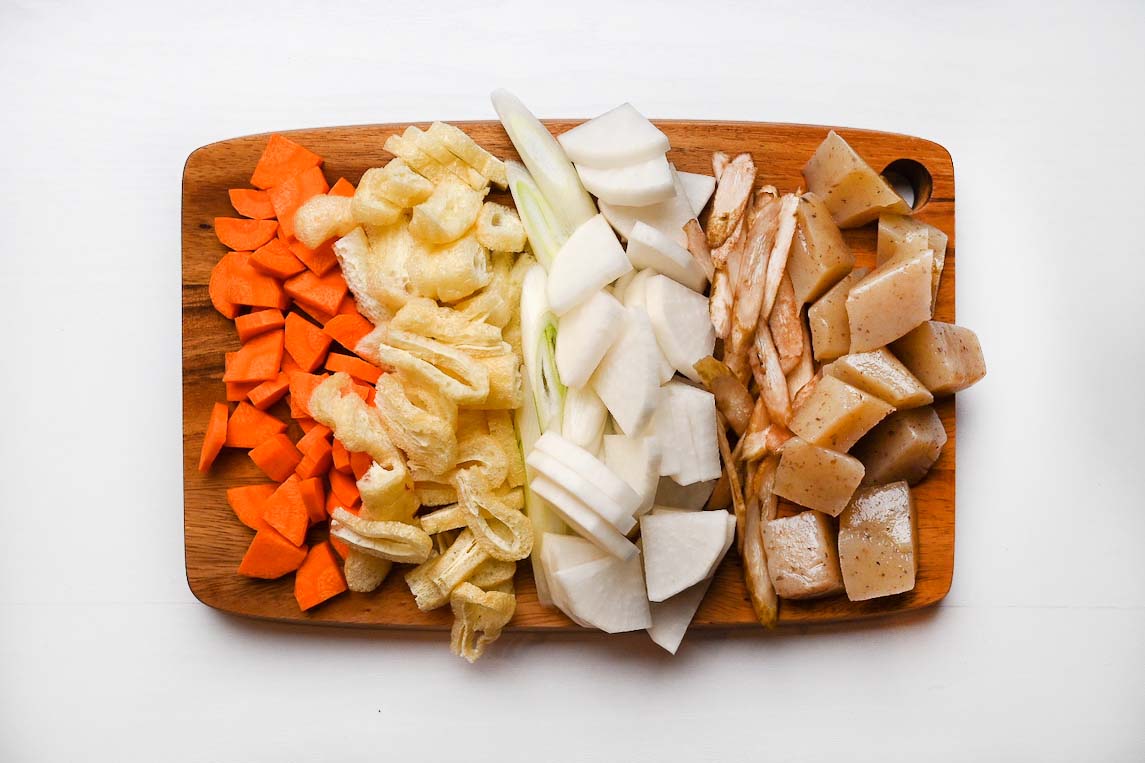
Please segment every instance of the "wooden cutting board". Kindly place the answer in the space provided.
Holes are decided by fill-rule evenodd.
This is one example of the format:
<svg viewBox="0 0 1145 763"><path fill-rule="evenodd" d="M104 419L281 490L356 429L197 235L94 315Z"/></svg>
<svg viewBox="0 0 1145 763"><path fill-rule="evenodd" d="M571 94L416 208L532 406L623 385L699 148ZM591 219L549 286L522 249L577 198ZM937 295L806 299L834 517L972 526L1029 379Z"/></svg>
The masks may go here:
<svg viewBox="0 0 1145 763"><path fill-rule="evenodd" d="M205 426L213 402L224 400L223 353L239 348L233 324L213 310L206 290L210 269L225 251L211 226L216 216L234 216L226 191L245 186L269 135L254 135L215 143L195 150L185 164L182 194L184 518L187 579L193 594L202 602L223 611L265 619L365 627L447 629L452 619L448 607L427 613L418 611L397 567L379 590L371 594L344 594L304 614L293 599L293 575L273 582L240 577L235 570L254 532L237 521L226 501L225 488L266 480L242 450L224 449L209 475L196 469ZM799 625L857 619L917 609L940 602L951 586L954 558L955 481L955 407L949 397L936 405L950 440L930 475L914 489L919 525L919 571L913 592L854 604L843 597L804 602L782 601L780 625ZM802 168L830 127L760 123L657 120L673 145L669 158L679 170L711 174L711 152L751 152L759 169L758 184L773 184L782 193L803 187ZM942 146L919 138L880 132L835 128L878 171L897 161L927 199L916 215L950 235L935 319L954 322L956 268L954 176L951 156ZM356 183L365 169L382 165L392 157L382 148L385 138L406 128L404 124L307 129L287 133L292 139L323 156L328 181L344 177ZM693 627L758 626L745 591L740 561L733 549L719 570ZM516 614L510 627L523 630L579 630L558 611L539 607L528 562L519 565ZM499 122L458 123L478 142L500 157L517 157ZM876 237L874 224L845 233L860 266L873 266ZM557 133L575 126L576 121L560 120L546 122Z"/></svg>

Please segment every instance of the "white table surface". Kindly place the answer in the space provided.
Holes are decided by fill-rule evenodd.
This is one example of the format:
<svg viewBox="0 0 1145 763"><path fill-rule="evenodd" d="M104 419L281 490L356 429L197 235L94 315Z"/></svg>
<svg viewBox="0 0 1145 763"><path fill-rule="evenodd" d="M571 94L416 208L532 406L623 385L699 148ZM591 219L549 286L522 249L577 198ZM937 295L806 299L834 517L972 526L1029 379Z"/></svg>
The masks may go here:
<svg viewBox="0 0 1145 763"><path fill-rule="evenodd" d="M1141 465L1145 356L1142 117L1145 100L1145 4L974 3L958 13L915 2L872 8L857 2L765 3L573 2L546 11L544 2L281 3L204 2L119 4L7 0L0 4L0 344L2 348L0 453L0 761L587 760L1141 760L1145 753L1145 561L1145 470ZM198 145L242 134L297 127L440 118L491 118L488 91L507 86L542 116L590 116L629 99L650 116L840 124L923 135L949 148L957 171L958 317L982 337L989 377L959 399L957 567L952 592L935 610L892 622L795 632L691 637L673 660L642 637L505 636L476 667L450 656L445 637L286 627L230 619L197 603L184 582L181 485L179 187L184 158Z"/></svg>

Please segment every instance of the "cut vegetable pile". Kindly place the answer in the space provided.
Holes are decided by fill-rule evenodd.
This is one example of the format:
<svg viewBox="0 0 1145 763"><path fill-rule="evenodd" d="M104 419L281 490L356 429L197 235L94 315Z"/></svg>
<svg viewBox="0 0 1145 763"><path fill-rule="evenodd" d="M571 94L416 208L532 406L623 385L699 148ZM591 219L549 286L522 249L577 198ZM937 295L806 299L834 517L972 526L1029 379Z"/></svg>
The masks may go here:
<svg viewBox="0 0 1145 763"><path fill-rule="evenodd" d="M610 633L641 630L675 653L727 553L740 554L753 607L762 625L776 624L780 600L844 595L858 601L912 590L919 561L912 489L938 459L947 435L931 403L978 381L986 373L976 336L964 328L932 321L946 250L946 234L911 217L911 208L837 133L831 132L803 169L809 192L779 194L748 154L713 156L714 176L676 172L668 137L628 103L555 137L517 98L497 90L492 102L522 162L501 161L448 123L407 129L384 140L390 162L329 186L319 156L283 136L272 136L246 188L229 191L238 217L214 220L224 253L212 272L208 289L215 309L234 322L241 347L224 358L225 402L216 402L207 424L198 468L206 473L224 448L243 448L269 481L226 490L237 520L255 531L237 572L271 580L293 573L296 603L305 611L343 593L371 594L391 575L401 575L419 609L451 608L453 653L475 661L514 618L517 562L529 561L541 605L558 608L576 623ZM871 272L858 269L840 229L878 221L878 265Z"/></svg>

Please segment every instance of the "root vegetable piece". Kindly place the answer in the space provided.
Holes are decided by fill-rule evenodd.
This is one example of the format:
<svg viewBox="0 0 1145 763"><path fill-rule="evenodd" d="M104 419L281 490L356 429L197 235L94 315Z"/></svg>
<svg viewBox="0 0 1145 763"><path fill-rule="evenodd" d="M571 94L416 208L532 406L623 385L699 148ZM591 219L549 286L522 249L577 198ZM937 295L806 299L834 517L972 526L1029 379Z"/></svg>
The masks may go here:
<svg viewBox="0 0 1145 763"><path fill-rule="evenodd" d="M873 170L835 131L831 131L802 170L810 191L822 197L836 224L842 228L858 227L877 218L883 212L910 214L911 208L878 173Z"/></svg>
<svg viewBox="0 0 1145 763"><path fill-rule="evenodd" d="M776 495L786 498L800 505L835 516L842 512L864 476L864 467L856 458L808 443L798 438L793 438L784 444L775 478L774 491Z"/></svg>
<svg viewBox="0 0 1145 763"><path fill-rule="evenodd" d="M540 559L541 568L550 588L552 603L582 627L591 627L588 623L578 618L573 612L566 592L555 577L556 572L573 568L577 566L602 559L608 559L609 555L587 540L573 535L562 535L549 532L544 534Z"/></svg>
<svg viewBox="0 0 1145 763"><path fill-rule="evenodd" d="M854 264L854 257L821 198L813 193L807 193L800 198L796 215L797 226L788 261L788 272L791 278L797 301L802 304L816 300L850 271Z"/></svg>
<svg viewBox="0 0 1145 763"><path fill-rule="evenodd" d="M817 511L806 511L794 516L774 519L764 524L764 546L766 553L768 572L777 593L781 598L796 599L810 599L833 595L842 592L844 588L834 528L826 515Z"/></svg>
<svg viewBox="0 0 1145 763"><path fill-rule="evenodd" d="M295 546L272 528L268 527L257 532L240 563L238 570L239 574L251 577L265 579L276 579L297 569L306 560L307 548Z"/></svg>
<svg viewBox="0 0 1145 763"><path fill-rule="evenodd" d="M590 167L605 168L615 168L628 166L664 155L670 148L668 137L629 103L625 103L558 136L558 141L572 162Z"/></svg>
<svg viewBox="0 0 1145 763"><path fill-rule="evenodd" d="M278 486L271 483L261 483L228 488L226 492L228 503L239 520L248 527L256 531L269 527L264 518L263 511L267 499L277 490Z"/></svg>
<svg viewBox="0 0 1145 763"><path fill-rule="evenodd" d="M646 297L648 280L659 274L652 269L644 269L636 272L625 289L622 301L626 308L638 308L647 313L647 302ZM657 339L658 368L660 384L666 384L675 374L675 370Z"/></svg>
<svg viewBox="0 0 1145 763"><path fill-rule="evenodd" d="M912 485L922 480L939 457L948 437L938 415L932 407L926 407L896 412L880 423L857 444L853 453L865 466L864 484L884 484L896 481L905 481Z"/></svg>
<svg viewBox="0 0 1145 763"><path fill-rule="evenodd" d="M907 255L878 267L851 288L846 300L852 353L869 352L892 342L931 318L931 276L933 264L933 252L927 250L919 254Z"/></svg>
<svg viewBox="0 0 1145 763"><path fill-rule="evenodd" d="M252 252L265 244L273 238L278 228L278 223L274 220L258 220L239 218L215 217L214 226L219 241L229 248L237 252Z"/></svg>
<svg viewBox="0 0 1145 763"><path fill-rule="evenodd" d="M713 353L715 342L715 334L705 297L665 276L657 275L648 279L645 289L645 304L658 343L664 354L675 369L694 381L700 381L700 377L695 368L696 363Z"/></svg>
<svg viewBox="0 0 1145 763"><path fill-rule="evenodd" d="M556 362L561 381L568 387L575 388L584 387L609 349L625 329L625 310L618 300L605 290L596 293L564 315L561 319L556 341Z"/></svg>
<svg viewBox="0 0 1145 763"><path fill-rule="evenodd" d="M579 226L559 250L550 268L546 288L551 310L558 315L563 315L616 279L633 269L619 242L603 216L597 214Z"/></svg>
<svg viewBox="0 0 1145 763"><path fill-rule="evenodd" d="M286 279L298 274L306 269L306 265L302 263L282 239L274 238L254 252L249 259L249 264L262 274L279 279Z"/></svg>
<svg viewBox="0 0 1145 763"><path fill-rule="evenodd" d="M712 176L687 172L677 172L676 174L684 189L686 197L694 213L698 216L711 198L716 186L716 179Z"/></svg>
<svg viewBox="0 0 1145 763"><path fill-rule="evenodd" d="M577 534L589 541L608 554L623 559L629 559L636 556L638 552L637 547L572 493L543 475L536 475L530 481L531 490L550 503L555 513Z"/></svg>
<svg viewBox="0 0 1145 763"><path fill-rule="evenodd" d="M285 320L285 349L301 369L309 373L320 367L325 359L332 340L324 331L296 313L289 313Z"/></svg>
<svg viewBox="0 0 1145 763"><path fill-rule="evenodd" d="M284 289L300 306L325 314L322 322L336 314L340 308L348 290L346 281L337 269L321 277L310 271L301 273L285 282Z"/></svg>
<svg viewBox="0 0 1145 763"><path fill-rule="evenodd" d="M600 199L609 203L630 206L645 206L666 200L674 195L674 180L671 168L664 154L632 165L606 169L595 168L577 164L577 172L585 188Z"/></svg>
<svg viewBox="0 0 1145 763"><path fill-rule="evenodd" d="M952 324L930 321L924 323L894 343L890 349L916 377L937 397L951 394L964 390L985 376L986 369L979 340L973 331Z"/></svg>
<svg viewBox="0 0 1145 763"><path fill-rule="evenodd" d="M652 418L659 396L660 358L657 340L651 323L646 313L638 308L629 308L625 310L622 331L603 358L591 379L591 385L623 433L634 436L646 429Z"/></svg>
<svg viewBox="0 0 1145 763"><path fill-rule="evenodd" d="M476 234L479 241L490 250L505 252L519 252L523 250L527 241L526 231L515 210L493 202L484 202L476 224Z"/></svg>
<svg viewBox="0 0 1145 763"><path fill-rule="evenodd" d="M266 192L261 190L249 189L230 189L228 193L232 205L237 212L244 217L261 220L275 217L273 206Z"/></svg>
<svg viewBox="0 0 1145 763"><path fill-rule="evenodd" d="M626 559L611 557L557 571L552 577L567 597L570 610L577 618L608 633L618 633L648 628L651 624L651 614L639 557L634 555Z"/></svg>
<svg viewBox="0 0 1145 763"><path fill-rule="evenodd" d="M347 590L347 585L340 565L329 542L323 542L311 547L306 558L296 574L294 590L294 596L301 610L305 611Z"/></svg>
<svg viewBox="0 0 1145 763"><path fill-rule="evenodd" d="M527 464L537 472L567 491L622 533L627 533L635 527L634 509L630 511L627 504L638 503L639 497L624 482L625 493L621 496L611 489L612 483L611 479L603 486L593 482L590 477L581 474L572 466L559 460L548 453L536 449L527 457ZM624 500L630 497L637 499L631 502ZM609 470L601 464L602 469Z"/></svg>
<svg viewBox="0 0 1145 763"><path fill-rule="evenodd" d="M884 214L879 216L877 244L877 264L881 265L904 254L914 254L930 249L934 254L932 280L932 310L937 300L937 295L946 254L948 236L937 227L907 216L892 214Z"/></svg>
<svg viewBox="0 0 1145 763"><path fill-rule="evenodd" d="M845 453L866 433L895 409L889 404L832 376L824 376L792 417L788 428L805 441Z"/></svg>
<svg viewBox="0 0 1145 763"><path fill-rule="evenodd" d="M297 547L303 545L309 521L309 513L299 487L300 482L296 475L290 475L264 503L263 512L265 521Z"/></svg>
<svg viewBox="0 0 1145 763"><path fill-rule="evenodd" d="M276 134L271 136L263 153L260 157L251 178L251 184L260 189L266 189L278 185L308 168L321 165L323 161L321 157L285 137Z"/></svg>
<svg viewBox="0 0 1145 763"><path fill-rule="evenodd" d="M640 520L645 577L650 601L662 602L708 577L720 560L727 547L729 513L725 511L678 511L644 515Z"/></svg>
<svg viewBox="0 0 1145 763"><path fill-rule="evenodd" d="M933 402L933 396L913 374L884 347L872 352L846 355L823 367L823 372L867 393L872 394L900 410L927 405Z"/></svg>
<svg viewBox="0 0 1145 763"><path fill-rule="evenodd" d="M286 434L277 434L250 450L248 454L254 463L271 479L281 482L291 476L302 459L302 454L297 449Z"/></svg>
<svg viewBox="0 0 1145 763"><path fill-rule="evenodd" d="M631 437L623 435L606 435L603 439L603 455L605 464L625 481L642 499L636 511L637 516L645 513L651 509L655 498L659 481L660 455L658 443L651 437Z"/></svg>
<svg viewBox="0 0 1145 763"><path fill-rule="evenodd" d="M409 226L410 232L417 238L430 244L444 244L457 240L474 225L481 211L484 194L473 190L456 178L449 177L437 184L429 198L414 207Z"/></svg>
<svg viewBox="0 0 1145 763"><path fill-rule="evenodd" d="M230 447L254 448L278 434L286 431L288 425L272 415L264 412L245 402L240 402L232 414L226 428L225 446Z"/></svg>
<svg viewBox="0 0 1145 763"><path fill-rule="evenodd" d="M488 250L470 233L447 245L432 247L420 254L409 258L406 265L410 285L416 294L445 302L454 302L470 295L489 284L493 277L490 267Z"/></svg>
<svg viewBox="0 0 1145 763"><path fill-rule="evenodd" d="M310 167L269 189L268 195L273 206L279 223L279 229L288 237L295 236L295 214L301 206L315 196L326 194L329 188L321 169L317 167Z"/></svg>
<svg viewBox="0 0 1145 763"><path fill-rule="evenodd" d="M577 389L568 389L564 402L559 431L567 440L591 453L595 454L599 452L604 429L608 418L608 410L591 385Z"/></svg>
<svg viewBox="0 0 1145 763"><path fill-rule="evenodd" d="M225 403L216 402L213 406L204 435L198 467L201 472L207 472L223 447L227 437L229 408Z"/></svg>
<svg viewBox="0 0 1145 763"><path fill-rule="evenodd" d="M350 232L356 224L351 212L351 200L347 197L318 194L305 201L294 214L294 236L309 249L315 249L330 238L343 236Z"/></svg>
<svg viewBox="0 0 1145 763"><path fill-rule="evenodd" d="M707 278L701 266L686 247L680 245L670 237L641 221L637 221L630 232L626 253L634 268L641 269L651 268L696 292L702 292L707 284Z"/></svg>
<svg viewBox="0 0 1145 763"><path fill-rule="evenodd" d="M324 324L323 331L347 350L354 351L360 341L375 328L367 319L357 312L352 313L336 315Z"/></svg>
<svg viewBox="0 0 1145 763"><path fill-rule="evenodd" d="M918 543L916 510L910 490L906 482L899 481L888 485L863 489L856 494L839 518L838 547L842 573L848 598L854 602L905 592L914 589L918 563Z"/></svg>
<svg viewBox="0 0 1145 763"><path fill-rule="evenodd" d="M620 236L628 238L636 222L642 221L669 237L681 246L686 246L687 243L683 228L695 216L683 185L678 176L674 178L674 194L663 202L641 207L611 204L602 200L599 204L601 213Z"/></svg>
<svg viewBox="0 0 1145 763"><path fill-rule="evenodd" d="M264 309L244 315L238 316L235 321L236 329L241 342L245 342L256 335L284 327L284 318L282 312L276 309Z"/></svg>
<svg viewBox="0 0 1145 763"><path fill-rule="evenodd" d="M828 362L848 353L850 349L850 335L849 320L846 308L846 299L852 287L866 276L870 270L866 268L856 268L845 276L814 302L808 310L808 316L815 359L821 362Z"/></svg>

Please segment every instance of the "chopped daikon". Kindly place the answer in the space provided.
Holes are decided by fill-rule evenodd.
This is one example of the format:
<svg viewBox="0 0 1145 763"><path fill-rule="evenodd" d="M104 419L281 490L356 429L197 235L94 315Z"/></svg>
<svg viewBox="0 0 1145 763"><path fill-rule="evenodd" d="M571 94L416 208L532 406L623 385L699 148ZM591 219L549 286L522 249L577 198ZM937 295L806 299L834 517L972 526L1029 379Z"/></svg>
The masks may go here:
<svg viewBox="0 0 1145 763"><path fill-rule="evenodd" d="M558 136L558 140L568 156L573 162L591 167L608 168L627 166L665 154L670 148L668 138L629 103L625 103Z"/></svg>
<svg viewBox="0 0 1145 763"><path fill-rule="evenodd" d="M660 382L660 360L658 344L648 314L640 308L626 308L625 313L624 328L601 361L590 382L623 433L635 436L647 427L655 410Z"/></svg>
<svg viewBox="0 0 1145 763"><path fill-rule="evenodd" d="M674 178L675 193L668 199L659 203L643 207L616 205L602 200L599 205L601 213L621 236L628 238L636 221L642 221L665 234L682 246L686 246L686 237L682 229L695 215L682 184L678 178Z"/></svg>
<svg viewBox="0 0 1145 763"><path fill-rule="evenodd" d="M526 465L526 482L522 485L526 513L532 525L534 536L534 548L530 557L539 604L548 607L555 603L550 587L547 573L541 563L545 540L567 531L567 527L546 500L532 491L529 482L535 473ZM520 439L520 446L523 452L530 452L541 433L537 416L537 408L530 403L533 399L530 380L527 375L524 381L524 404L516 411L516 424Z"/></svg>
<svg viewBox="0 0 1145 763"><path fill-rule="evenodd" d="M702 292L707 284L707 278L702 267L685 247L681 246L669 237L641 221L637 221L628 237L628 243L626 253L633 266L638 269L650 268L697 292Z"/></svg>
<svg viewBox="0 0 1145 763"><path fill-rule="evenodd" d="M649 600L661 602L706 578L718 563L724 551L728 532L728 511L702 511L653 514L642 516L640 521L645 573Z"/></svg>
<svg viewBox="0 0 1145 763"><path fill-rule="evenodd" d="M574 495L543 475L538 475L531 480L530 488L550 503L553 508L569 526L576 533L612 556L625 559L635 556L638 552L637 546L626 538Z"/></svg>
<svg viewBox="0 0 1145 763"><path fill-rule="evenodd" d="M619 301L608 292L601 290L565 314L560 320L556 346L556 361L561 380L568 388L580 388L585 386L607 351L624 330L625 322L625 310Z"/></svg>
<svg viewBox="0 0 1145 763"><path fill-rule="evenodd" d="M579 226L559 250L550 269L547 284L547 295L552 310L558 315L563 315L613 281L631 270L632 266L614 233L602 215L596 215Z"/></svg>
<svg viewBox="0 0 1145 763"><path fill-rule="evenodd" d="M580 165L575 166L586 189L603 201L614 204L641 207L661 202L674 196L673 175L665 157L661 155L636 164L609 169L601 169Z"/></svg>
<svg viewBox="0 0 1145 763"><path fill-rule="evenodd" d="M646 287L648 279L658 274L653 269L647 268L635 273L625 290L623 300L625 307L642 309L647 313L646 302ZM671 380L675 373L675 369L670 362L657 341L659 381L661 385Z"/></svg>
<svg viewBox="0 0 1145 763"><path fill-rule="evenodd" d="M699 360L712 354L715 342L715 334L709 312L707 298L663 275L659 275L649 279L645 289L646 308L660 347L675 369L694 381L700 380L694 366Z"/></svg>
<svg viewBox="0 0 1145 763"><path fill-rule="evenodd" d="M627 533L635 526L634 516L611 495L567 465L540 449L535 449L528 455L527 464L543 476L570 493L620 532Z"/></svg>
<svg viewBox="0 0 1145 763"><path fill-rule="evenodd" d="M535 547L533 555L538 557L543 577L551 581L548 586L552 602L563 612L583 627L591 627L572 613L567 594L554 573L605 558L610 556L588 541L576 536L550 533L544 533L540 538L540 554Z"/></svg>
<svg viewBox="0 0 1145 763"><path fill-rule="evenodd" d="M605 464L627 482L642 499L636 514L641 515L650 510L653 505L659 481L660 453L657 441L651 437L631 437L624 435L606 435L603 439L603 453Z"/></svg>
<svg viewBox="0 0 1145 763"><path fill-rule="evenodd" d="M569 389L565 397L562 426L557 431L571 442L593 454L599 453L603 435L608 416L607 408L590 385L581 388Z"/></svg>
<svg viewBox="0 0 1145 763"><path fill-rule="evenodd" d="M556 572L554 576L567 597L571 612L579 619L608 633L615 633L646 629L651 625L651 615L639 558L634 556L625 560L612 558L598 560Z"/></svg>
<svg viewBox="0 0 1145 763"><path fill-rule="evenodd" d="M594 455L556 434L549 434L538 439L536 445L537 449L551 456L591 483L594 489L606 495L620 506L624 514L633 515L639 508L641 500L639 494L619 475Z"/></svg>
<svg viewBox="0 0 1145 763"><path fill-rule="evenodd" d="M714 193L716 182L715 178L707 175L685 172L676 172L684 188L685 194L694 213L698 216Z"/></svg>

